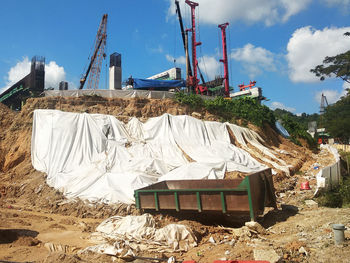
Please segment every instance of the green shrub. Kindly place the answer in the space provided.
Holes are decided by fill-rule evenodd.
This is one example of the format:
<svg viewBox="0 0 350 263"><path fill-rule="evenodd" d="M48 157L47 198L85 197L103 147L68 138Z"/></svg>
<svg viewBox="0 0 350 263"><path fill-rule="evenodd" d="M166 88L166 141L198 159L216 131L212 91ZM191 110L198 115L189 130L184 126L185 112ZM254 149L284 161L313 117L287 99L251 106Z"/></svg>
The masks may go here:
<svg viewBox="0 0 350 263"><path fill-rule="evenodd" d="M342 199L340 194L336 191L329 191L331 192L326 192L321 194L320 196L316 198L317 201L320 206L324 206L328 207L337 208L342 207Z"/></svg>
<svg viewBox="0 0 350 263"><path fill-rule="evenodd" d="M317 146L316 140L312 138L312 137L300 123L293 119L290 115L286 114L280 116L281 123L286 130L287 130L290 135L290 140L294 143L298 145L302 145L298 139L299 138L305 139L308 144L309 148L316 148Z"/></svg>
<svg viewBox="0 0 350 263"><path fill-rule="evenodd" d="M346 177L347 178L344 178L342 183L339 186L339 187L331 191L322 193L318 198L317 196L317 201L321 206L334 207L350 207L350 178Z"/></svg>
<svg viewBox="0 0 350 263"><path fill-rule="evenodd" d="M260 104L254 99L247 97L231 100L224 99L223 97L219 96L211 100L204 100L199 96L195 94L176 93L175 98L176 101L182 104L188 105L194 109L198 109L200 108L205 109L209 112L218 116L224 121L234 122L237 119L241 119L252 123L258 126L262 126L265 122L269 123L274 128L275 118L273 112L266 106Z"/></svg>

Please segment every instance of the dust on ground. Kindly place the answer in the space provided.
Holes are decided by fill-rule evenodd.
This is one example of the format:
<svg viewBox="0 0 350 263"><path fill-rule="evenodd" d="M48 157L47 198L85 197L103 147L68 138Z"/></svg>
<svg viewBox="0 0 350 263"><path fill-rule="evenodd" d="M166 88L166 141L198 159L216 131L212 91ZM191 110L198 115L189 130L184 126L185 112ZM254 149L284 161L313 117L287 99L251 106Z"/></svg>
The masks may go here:
<svg viewBox="0 0 350 263"><path fill-rule="evenodd" d="M170 99L159 100L153 99L109 99L85 96L80 98L43 98L29 99L21 112L14 112L0 103L0 179L0 260L23 262L27 261L38 262L113 262L124 262L109 256L90 253L84 254L77 253L80 249L91 245L90 235L102 220L114 215L140 214L133 205L118 204L112 205L86 203L81 200L67 200L60 192L46 185L45 175L33 169L31 164L30 149L32 118L34 109L59 109L63 111L110 114L125 122L131 117L135 116L144 121L151 117L155 117L165 113L176 115L183 114L192 115L203 120L220 121L217 117L205 111L194 112L188 107L181 106ZM314 204L304 203L311 199L316 186L315 175L320 169L334 162L332 155L327 151L315 153L304 147L300 147L279 135L268 126L260 128L249 125L252 130L256 130L265 141L266 146L275 150L278 157L290 165L291 176L279 171L274 177L278 206L278 210L266 210L265 215L258 220L265 230L260 232L252 230L241 224L234 224L222 217L203 217L199 219L197 215L161 214L154 214L158 225L162 226L175 222L182 223L191 227L198 239L198 246L186 252L167 254L154 254L143 251L139 256L160 258L174 256L178 260L194 260L198 262L211 262L215 260L252 260L256 250L275 251L284 262L343 262L350 258L349 234L346 230L347 240L343 246L335 246L332 237L331 223L341 223L350 228L350 209L341 209L321 208ZM300 183L309 180L312 191L300 190ZM243 173L226 174L227 178L244 176Z"/></svg>

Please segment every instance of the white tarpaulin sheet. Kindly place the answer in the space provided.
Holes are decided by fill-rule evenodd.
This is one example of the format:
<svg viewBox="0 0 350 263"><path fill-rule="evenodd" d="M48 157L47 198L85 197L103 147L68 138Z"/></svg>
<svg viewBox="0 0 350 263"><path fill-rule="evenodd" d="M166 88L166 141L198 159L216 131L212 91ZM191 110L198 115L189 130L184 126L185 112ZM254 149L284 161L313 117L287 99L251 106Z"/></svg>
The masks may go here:
<svg viewBox="0 0 350 263"><path fill-rule="evenodd" d="M167 114L150 119L144 124L134 117L126 125L112 116L99 114L75 113L64 112L57 110L34 110L31 154L34 168L47 174L47 183L51 186L62 191L69 198L79 198L108 203L115 202L134 203L133 190L147 186L158 181L172 179L222 179L226 171L255 172L267 168L251 157L248 152L231 144L227 128L227 124L223 123L202 121L189 116L174 116Z"/></svg>
<svg viewBox="0 0 350 263"><path fill-rule="evenodd" d="M187 251L191 248L197 246L196 238L190 228L181 224L170 224L160 228L156 228L156 224L154 218L149 214L144 214L140 216L128 216L124 217L118 216L114 216L107 219L101 223L91 237L92 241L102 244L100 244L86 248L84 251L90 251L124 257L128 255L133 255L140 251L153 251L162 252Z"/></svg>

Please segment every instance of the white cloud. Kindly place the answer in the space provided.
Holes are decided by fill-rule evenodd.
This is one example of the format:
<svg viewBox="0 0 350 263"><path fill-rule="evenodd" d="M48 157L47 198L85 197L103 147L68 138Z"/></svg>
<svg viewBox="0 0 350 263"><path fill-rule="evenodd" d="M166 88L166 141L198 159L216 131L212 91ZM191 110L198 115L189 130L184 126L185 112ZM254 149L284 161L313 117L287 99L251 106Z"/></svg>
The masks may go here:
<svg viewBox="0 0 350 263"><path fill-rule="evenodd" d="M322 30L317 30L309 26L307 26L296 30L291 37L287 46L287 53L286 58L288 62L289 72L289 78L294 82L317 82L319 79L309 70L322 63L326 56L333 56L344 52L348 50L350 45L350 38L343 35L346 32L350 31L350 27L336 28L325 28Z"/></svg>
<svg viewBox="0 0 350 263"><path fill-rule="evenodd" d="M330 104L332 104L336 102L341 98L339 97L346 95L347 93L346 88L350 88L350 84L346 82L344 82L342 88L344 89L341 91L333 90L329 89L325 89L320 91L315 94L314 98L320 105L321 101L321 97L323 93L325 97L326 95L327 102Z"/></svg>
<svg viewBox="0 0 350 263"><path fill-rule="evenodd" d="M199 66L203 75L204 72L206 74L208 79L205 81L209 81L212 80L217 76L220 74L220 67L222 66L218 59L212 56L203 56L198 59L199 62Z"/></svg>
<svg viewBox="0 0 350 263"><path fill-rule="evenodd" d="M164 51L162 46L160 45L157 46L159 47L152 47L148 48L150 52L155 53L163 53L163 51Z"/></svg>
<svg viewBox="0 0 350 263"><path fill-rule="evenodd" d="M217 58L213 56L206 56L205 54L205 56L198 58L198 62L200 70L201 70L202 74L205 74L208 79L205 80L210 80L214 79L216 76L220 74L220 70L221 64ZM185 56L181 56L176 58L168 54L165 56L168 61L174 63L175 58L175 63L179 64L180 65L186 65L186 60ZM198 79L199 77L199 72L198 74Z"/></svg>
<svg viewBox="0 0 350 263"><path fill-rule="evenodd" d="M317 92L314 97L314 98L319 104L320 106L321 101L321 97L323 93L326 98L328 103L331 104L335 102L339 99L341 95L338 91L334 90L324 90Z"/></svg>
<svg viewBox="0 0 350 263"><path fill-rule="evenodd" d="M7 88L11 86L24 77L30 73L30 69L31 63L28 58L29 57L24 57L22 61L19 62L13 67L9 70L8 75L6 81L7 82L6 85Z"/></svg>
<svg viewBox="0 0 350 263"><path fill-rule="evenodd" d="M344 12L348 12L349 10L350 4L350 0L322 0L327 6L332 7L336 7L340 9L340 10Z"/></svg>
<svg viewBox="0 0 350 263"><path fill-rule="evenodd" d="M1 93L30 73L31 62L28 57L24 57L22 61L19 62L9 70L6 78L5 76L6 86L1 89L0 92ZM63 67L59 66L55 61L51 61L47 64L45 64L45 88L53 87L57 89L60 81L65 80L65 76L66 74Z"/></svg>
<svg viewBox="0 0 350 263"><path fill-rule="evenodd" d="M249 76L250 78L254 78L255 76L259 75L264 71L276 71L276 68L274 60L274 54L271 52L261 47L256 47L248 42L243 48L232 49L230 57L235 60L241 62L244 70Z"/></svg>
<svg viewBox="0 0 350 263"><path fill-rule="evenodd" d="M168 61L174 63L174 59L176 64L177 63L181 65L186 65L186 60L185 56L181 56L177 58L174 57L168 54L165 55L167 56L165 56Z"/></svg>
<svg viewBox="0 0 350 263"><path fill-rule="evenodd" d="M47 63L45 66L45 88L47 88L52 87L57 89L59 82L65 80L65 74L66 74L63 67L57 65L55 61L50 61L48 65Z"/></svg>
<svg viewBox="0 0 350 263"><path fill-rule="evenodd" d="M283 104L284 103L278 102L271 102L270 108L274 110L275 109L279 108L280 109L286 110L290 112L295 112L296 109L292 107L288 107Z"/></svg>
<svg viewBox="0 0 350 263"><path fill-rule="evenodd" d="M217 25L226 22L244 21L247 23L251 23L262 22L269 26L279 22L285 22L292 16L307 8L311 0L248 0L243 1L239 0L222 0L218 1L208 0L196 0L200 4L196 9L199 14L199 20L204 23ZM184 0L179 2L182 14L187 14L190 7L186 5ZM169 0L170 4L168 11L168 15L176 15L175 10L175 5L173 0Z"/></svg>
<svg viewBox="0 0 350 263"><path fill-rule="evenodd" d="M350 89L350 83L344 81L343 85L342 86L343 90L341 94L341 96L348 94L347 93L346 89Z"/></svg>

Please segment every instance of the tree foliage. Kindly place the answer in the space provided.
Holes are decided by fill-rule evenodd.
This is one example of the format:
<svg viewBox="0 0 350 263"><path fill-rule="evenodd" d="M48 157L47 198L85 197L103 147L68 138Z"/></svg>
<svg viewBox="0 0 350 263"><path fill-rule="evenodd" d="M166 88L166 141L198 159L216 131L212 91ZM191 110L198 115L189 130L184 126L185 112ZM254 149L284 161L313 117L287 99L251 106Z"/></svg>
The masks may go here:
<svg viewBox="0 0 350 263"><path fill-rule="evenodd" d="M326 108L323 116L323 120L326 130L330 133L332 137L341 139L344 142L349 142L350 136L350 90L347 88L347 94L334 104L330 105Z"/></svg>
<svg viewBox="0 0 350 263"><path fill-rule="evenodd" d="M299 116L300 115L296 115L286 110L277 108L277 109L274 110L274 114L276 118L277 119L281 119L285 118L282 116L286 115L290 117L293 120L301 125L303 129L307 130L309 122L311 122L316 121L318 124L320 116L320 115L316 113L311 114L303 113Z"/></svg>
<svg viewBox="0 0 350 263"><path fill-rule="evenodd" d="M313 73L322 80L323 80L327 77L331 77L333 76L338 77L349 83L350 83L350 50L346 52L339 54L335 56L329 57L328 56L323 60L323 64L319 65L318 65L313 69L309 70ZM350 34L349 32L347 32L343 35L349 36Z"/></svg>

